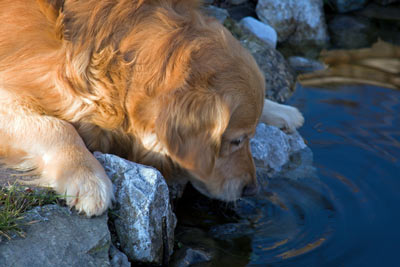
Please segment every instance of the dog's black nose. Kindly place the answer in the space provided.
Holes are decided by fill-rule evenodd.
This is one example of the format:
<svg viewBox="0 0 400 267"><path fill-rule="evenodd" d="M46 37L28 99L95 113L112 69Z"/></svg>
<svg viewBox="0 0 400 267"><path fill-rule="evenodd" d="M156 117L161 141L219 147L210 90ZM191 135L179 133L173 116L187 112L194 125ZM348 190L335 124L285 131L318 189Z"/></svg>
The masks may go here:
<svg viewBox="0 0 400 267"><path fill-rule="evenodd" d="M248 184L250 185L246 185L243 189L242 193L242 197L246 197L255 196L258 192L258 186L254 184Z"/></svg>

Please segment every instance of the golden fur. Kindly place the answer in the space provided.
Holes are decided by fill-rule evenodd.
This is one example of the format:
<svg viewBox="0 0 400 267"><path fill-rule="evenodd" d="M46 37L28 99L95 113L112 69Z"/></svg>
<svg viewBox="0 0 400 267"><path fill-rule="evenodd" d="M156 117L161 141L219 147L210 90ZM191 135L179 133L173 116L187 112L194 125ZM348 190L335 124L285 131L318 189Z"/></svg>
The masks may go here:
<svg viewBox="0 0 400 267"><path fill-rule="evenodd" d="M198 2L193 0L64 0L0 0L0 124L0 155L6 164L22 169L35 169L40 176L36 183L50 186L60 193L66 195L68 204L90 216L100 214L111 205L112 187L102 167L89 151L113 153L133 161L154 166L162 172L168 181L172 181L176 173L187 171L191 181L204 194L228 201L256 192L255 169L250 150L249 141L262 113L265 121L291 130L302 124L301 114L293 108L287 112L293 121L264 109L264 79L251 55L218 22L201 14ZM278 112L281 105L266 100L265 104Z"/></svg>

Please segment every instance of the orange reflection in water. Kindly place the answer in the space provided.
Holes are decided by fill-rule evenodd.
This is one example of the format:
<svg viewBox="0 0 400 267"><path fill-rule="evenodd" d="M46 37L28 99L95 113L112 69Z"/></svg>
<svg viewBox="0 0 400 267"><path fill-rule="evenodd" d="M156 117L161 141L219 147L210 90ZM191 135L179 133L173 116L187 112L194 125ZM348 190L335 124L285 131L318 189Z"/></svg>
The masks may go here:
<svg viewBox="0 0 400 267"><path fill-rule="evenodd" d="M282 259L286 259L304 254L320 246L324 243L326 239L324 238L320 238L320 239L312 243L310 243L303 247L299 249L296 249L290 250L279 255L277 256L284 258Z"/></svg>
<svg viewBox="0 0 400 267"><path fill-rule="evenodd" d="M354 50L342 50L322 51L320 58L328 67L324 70L305 74L299 76L300 83L304 86L320 86L336 84L367 84L385 87L400 90L400 47L382 41L378 41L371 48L367 48Z"/></svg>

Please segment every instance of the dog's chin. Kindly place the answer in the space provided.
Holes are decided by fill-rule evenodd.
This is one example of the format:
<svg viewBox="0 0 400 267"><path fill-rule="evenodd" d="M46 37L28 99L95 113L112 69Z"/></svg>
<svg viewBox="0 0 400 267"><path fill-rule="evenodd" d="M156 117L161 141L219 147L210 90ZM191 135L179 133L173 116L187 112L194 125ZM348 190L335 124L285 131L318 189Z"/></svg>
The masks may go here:
<svg viewBox="0 0 400 267"><path fill-rule="evenodd" d="M234 179L228 182L224 183L222 187L218 190L213 191L212 193L207 187L205 183L196 179L190 179L190 181L194 188L202 194L212 199L217 199L226 202L233 202L237 200L241 197L242 188L243 188L242 182L238 179Z"/></svg>

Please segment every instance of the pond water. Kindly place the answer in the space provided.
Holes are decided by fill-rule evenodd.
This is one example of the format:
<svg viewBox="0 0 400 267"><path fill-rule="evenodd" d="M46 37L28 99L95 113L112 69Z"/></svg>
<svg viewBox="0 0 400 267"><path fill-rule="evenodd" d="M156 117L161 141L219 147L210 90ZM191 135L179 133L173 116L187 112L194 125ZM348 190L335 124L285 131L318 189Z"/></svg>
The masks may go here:
<svg viewBox="0 0 400 267"><path fill-rule="evenodd" d="M400 91L365 85L341 86L329 89L299 87L289 103L300 108L306 119L306 123L299 131L308 144L313 154L313 166L316 171L304 171L302 178L284 174L269 179L259 170L259 180L267 184L257 198L241 200L233 208L206 199L186 200L178 205L177 213L180 223L177 233L178 246L197 244L213 258L207 264L201 263L197 266L398 266L400 240ZM297 157L303 161L310 161L311 155L309 151Z"/></svg>

